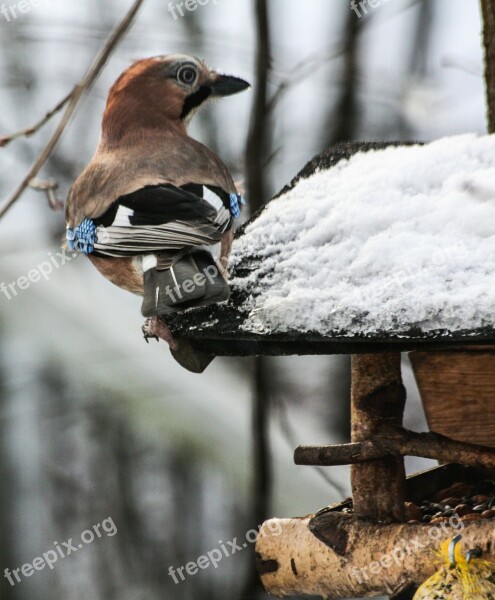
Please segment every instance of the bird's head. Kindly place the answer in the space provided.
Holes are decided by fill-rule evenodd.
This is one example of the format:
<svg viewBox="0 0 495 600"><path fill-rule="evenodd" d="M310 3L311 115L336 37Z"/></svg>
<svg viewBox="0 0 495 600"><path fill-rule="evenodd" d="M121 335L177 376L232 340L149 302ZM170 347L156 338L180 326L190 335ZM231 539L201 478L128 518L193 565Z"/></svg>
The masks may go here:
<svg viewBox="0 0 495 600"><path fill-rule="evenodd" d="M132 65L119 77L110 90L102 125L103 137L111 141L119 141L128 129L147 128L177 127L184 130L196 110L209 99L227 96L243 91L249 87L249 83L240 78L219 73L209 68L199 59L185 55L170 55L150 58L138 61Z"/></svg>

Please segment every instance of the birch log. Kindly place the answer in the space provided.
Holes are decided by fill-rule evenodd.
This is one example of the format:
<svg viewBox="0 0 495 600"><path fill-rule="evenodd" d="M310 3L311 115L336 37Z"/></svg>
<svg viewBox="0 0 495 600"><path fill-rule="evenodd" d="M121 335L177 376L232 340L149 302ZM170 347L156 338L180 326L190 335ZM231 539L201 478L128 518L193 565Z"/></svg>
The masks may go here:
<svg viewBox="0 0 495 600"><path fill-rule="evenodd" d="M411 584L420 584L433 574L437 567L435 551L439 550L441 542L461 532L463 552L478 546L482 549L484 558L495 560L495 520L482 520L463 523L456 515L440 523L426 524L398 523L378 524L358 519L351 515L338 512L322 511L315 516L286 519L271 519L263 524L256 545L258 571L266 591L275 596L306 595L337 599L397 594Z"/></svg>

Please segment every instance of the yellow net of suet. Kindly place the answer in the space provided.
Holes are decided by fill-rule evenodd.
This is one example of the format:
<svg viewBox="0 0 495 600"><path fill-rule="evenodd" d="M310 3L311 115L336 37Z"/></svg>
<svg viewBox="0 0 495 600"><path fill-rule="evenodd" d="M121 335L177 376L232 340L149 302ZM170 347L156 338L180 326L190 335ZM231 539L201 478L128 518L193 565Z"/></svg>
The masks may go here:
<svg viewBox="0 0 495 600"><path fill-rule="evenodd" d="M451 540L446 540L442 545L439 554L442 564L438 571L421 585L414 596L414 600L495 600L495 564L480 558L482 552L479 548L468 551L464 556L459 543L462 535L457 535Z"/></svg>

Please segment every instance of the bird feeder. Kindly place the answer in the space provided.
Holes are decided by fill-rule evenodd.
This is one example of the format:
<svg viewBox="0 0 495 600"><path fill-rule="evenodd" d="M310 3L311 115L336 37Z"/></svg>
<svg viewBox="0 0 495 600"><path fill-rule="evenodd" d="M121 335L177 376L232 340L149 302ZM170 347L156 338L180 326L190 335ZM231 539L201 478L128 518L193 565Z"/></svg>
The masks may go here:
<svg viewBox="0 0 495 600"><path fill-rule="evenodd" d="M351 442L343 445L298 447L294 452L297 465L351 465L352 500L301 518L280 518L263 527L256 546L259 574L267 591L277 596L306 595L340 598L382 595L406 599L435 571L434 551L455 531L454 508L444 517L418 511L422 503L441 504L449 492L460 507L464 547L479 548L487 560L495 559L495 523L488 510L475 512L470 494L495 496L494 375L493 274L488 264L480 262L490 245L495 252L493 196L486 172L495 166L495 138L461 136L422 146L371 144L340 145L314 158L286 189L238 233L232 258L232 295L229 303L187 312L167 320L180 346L175 358L190 370L201 372L215 356L352 354L351 415ZM402 423L406 392L401 376L401 352L410 354L431 431L419 433L406 430ZM406 455L435 459L446 465L406 479L403 460Z"/></svg>

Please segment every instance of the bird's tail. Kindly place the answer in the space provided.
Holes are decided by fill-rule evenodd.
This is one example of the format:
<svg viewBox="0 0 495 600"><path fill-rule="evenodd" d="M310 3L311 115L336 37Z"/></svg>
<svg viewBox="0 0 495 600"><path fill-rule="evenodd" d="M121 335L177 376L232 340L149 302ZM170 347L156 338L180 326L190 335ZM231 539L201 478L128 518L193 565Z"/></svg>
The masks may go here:
<svg viewBox="0 0 495 600"><path fill-rule="evenodd" d="M228 300L230 293L229 285L222 275L218 266L209 252L205 250L194 250L179 260L171 267L162 271L154 267L144 271L144 295L142 307L142 314L146 317L165 315L178 312L185 309L199 307L217 303Z"/></svg>

